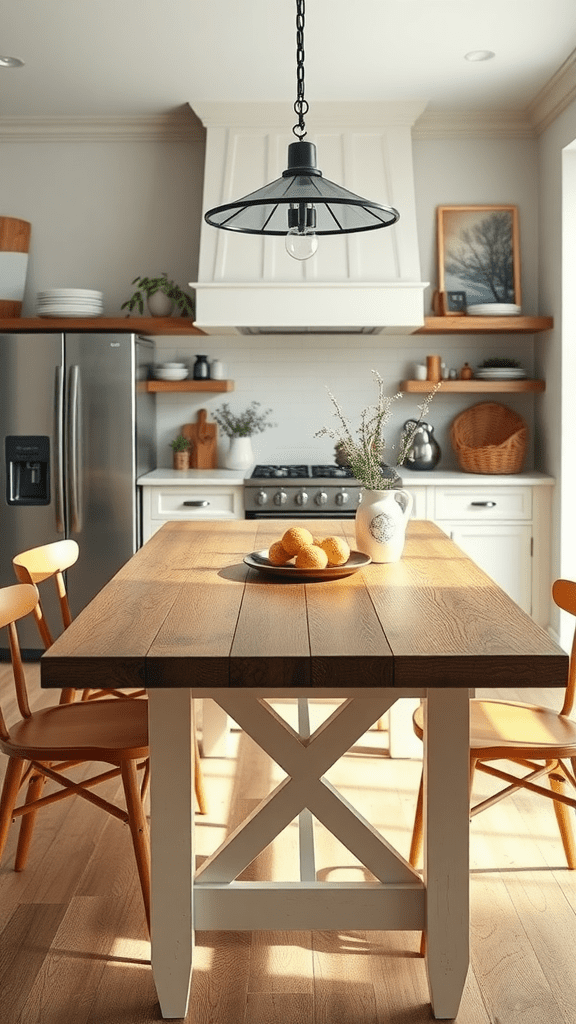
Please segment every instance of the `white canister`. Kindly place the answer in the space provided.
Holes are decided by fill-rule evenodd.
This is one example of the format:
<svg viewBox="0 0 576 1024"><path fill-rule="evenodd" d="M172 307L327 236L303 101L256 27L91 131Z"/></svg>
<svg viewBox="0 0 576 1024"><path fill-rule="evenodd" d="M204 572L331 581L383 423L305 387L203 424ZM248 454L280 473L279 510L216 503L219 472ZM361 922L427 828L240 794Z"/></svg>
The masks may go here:
<svg viewBox="0 0 576 1024"><path fill-rule="evenodd" d="M220 380L224 379L224 367L222 363L218 358L214 358L210 364L210 376L212 380Z"/></svg>
<svg viewBox="0 0 576 1024"><path fill-rule="evenodd" d="M426 380L427 376L427 368L426 364L414 364L414 380Z"/></svg>

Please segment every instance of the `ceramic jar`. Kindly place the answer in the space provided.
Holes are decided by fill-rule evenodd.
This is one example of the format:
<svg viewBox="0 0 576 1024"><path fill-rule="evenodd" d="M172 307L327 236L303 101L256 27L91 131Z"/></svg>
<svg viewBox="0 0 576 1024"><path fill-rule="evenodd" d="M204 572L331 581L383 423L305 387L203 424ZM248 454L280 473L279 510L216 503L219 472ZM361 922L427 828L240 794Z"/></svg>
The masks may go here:
<svg viewBox="0 0 576 1024"><path fill-rule="evenodd" d="M405 541L405 532L413 506L412 494L402 489L378 490L366 490L361 491L361 502L357 510L355 521L357 550L366 554L376 563L386 563L400 561Z"/></svg>
<svg viewBox="0 0 576 1024"><path fill-rule="evenodd" d="M243 470L248 468L253 464L254 460L251 438L250 436L239 436L230 438L230 442L229 449L224 460L225 468L236 470Z"/></svg>

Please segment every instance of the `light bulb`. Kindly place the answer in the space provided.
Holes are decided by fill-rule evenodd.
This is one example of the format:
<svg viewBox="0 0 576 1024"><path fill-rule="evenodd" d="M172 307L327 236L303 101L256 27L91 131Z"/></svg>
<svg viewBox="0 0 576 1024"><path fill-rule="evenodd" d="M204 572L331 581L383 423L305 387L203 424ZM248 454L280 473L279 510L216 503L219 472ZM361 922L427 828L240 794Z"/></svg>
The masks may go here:
<svg viewBox="0 0 576 1024"><path fill-rule="evenodd" d="M313 229L309 228L300 229L296 226L289 229L285 237L285 247L288 254L295 259L302 261L308 259L316 253L318 246L318 239Z"/></svg>

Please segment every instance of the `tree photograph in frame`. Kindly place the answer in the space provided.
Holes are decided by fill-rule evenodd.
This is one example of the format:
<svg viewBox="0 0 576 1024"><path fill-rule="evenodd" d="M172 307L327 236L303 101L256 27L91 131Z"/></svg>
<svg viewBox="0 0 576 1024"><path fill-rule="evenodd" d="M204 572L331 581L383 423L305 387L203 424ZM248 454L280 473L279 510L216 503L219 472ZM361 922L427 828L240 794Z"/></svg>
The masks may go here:
<svg viewBox="0 0 576 1024"><path fill-rule="evenodd" d="M442 206L437 209L437 226L439 290L449 292L466 292L466 306L496 303L521 305L520 263L518 214L517 207L512 205L464 205L460 206Z"/></svg>

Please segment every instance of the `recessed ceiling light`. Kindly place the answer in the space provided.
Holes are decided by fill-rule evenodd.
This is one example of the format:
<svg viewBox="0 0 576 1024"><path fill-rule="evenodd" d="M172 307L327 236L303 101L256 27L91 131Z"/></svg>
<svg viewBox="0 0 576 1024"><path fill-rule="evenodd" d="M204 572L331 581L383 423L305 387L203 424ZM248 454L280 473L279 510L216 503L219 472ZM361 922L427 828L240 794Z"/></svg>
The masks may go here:
<svg viewBox="0 0 576 1024"><path fill-rule="evenodd" d="M476 51L471 51L465 54L465 60L472 62L477 62L489 60L495 57L495 52L488 50L474 50Z"/></svg>
<svg viewBox="0 0 576 1024"><path fill-rule="evenodd" d="M0 68L15 68L24 66L24 62L16 57L6 56L0 56Z"/></svg>

